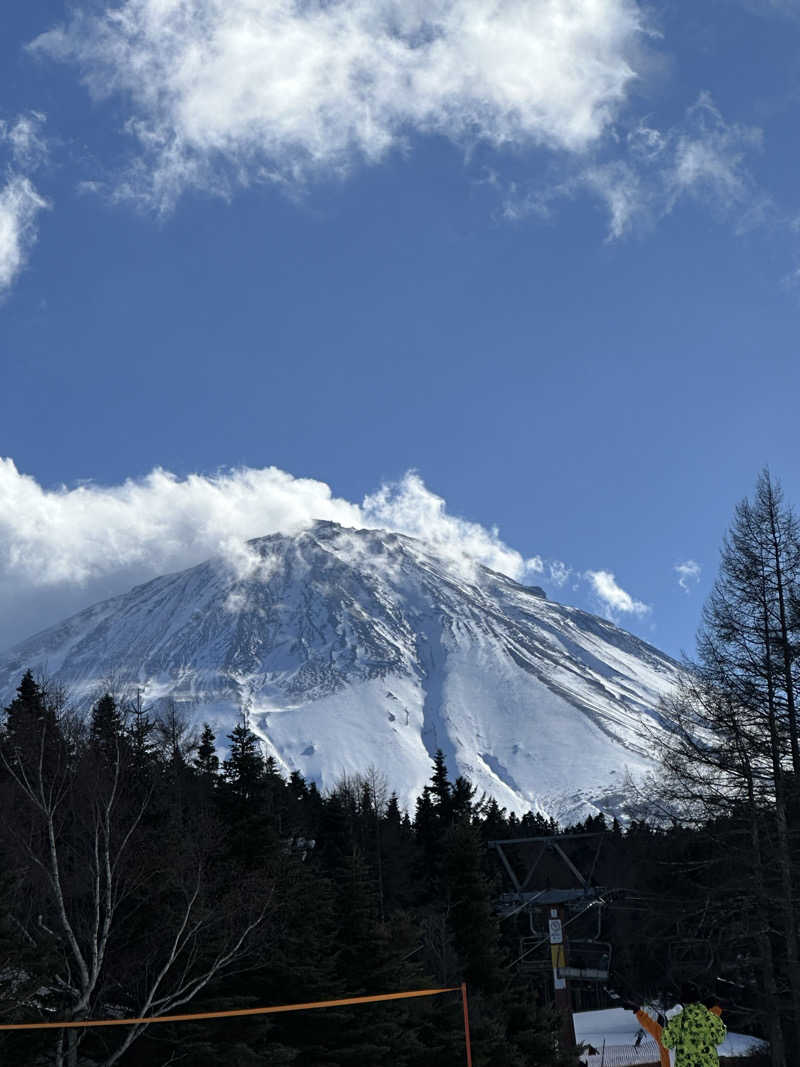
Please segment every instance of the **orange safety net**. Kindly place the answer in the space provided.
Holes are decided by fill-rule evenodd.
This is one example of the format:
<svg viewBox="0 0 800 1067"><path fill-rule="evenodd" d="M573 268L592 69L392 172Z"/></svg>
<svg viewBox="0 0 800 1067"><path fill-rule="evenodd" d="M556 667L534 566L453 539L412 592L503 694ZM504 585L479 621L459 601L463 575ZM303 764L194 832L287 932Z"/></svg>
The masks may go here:
<svg viewBox="0 0 800 1067"><path fill-rule="evenodd" d="M376 1003L395 1000L428 997L451 992L463 992L463 987L447 987L368 996L346 998L324 1001L254 1008L133 1018L47 1022L25 1023L0 1023L0 1031L57 1029L135 1025L263 1015L356 1004Z"/></svg>

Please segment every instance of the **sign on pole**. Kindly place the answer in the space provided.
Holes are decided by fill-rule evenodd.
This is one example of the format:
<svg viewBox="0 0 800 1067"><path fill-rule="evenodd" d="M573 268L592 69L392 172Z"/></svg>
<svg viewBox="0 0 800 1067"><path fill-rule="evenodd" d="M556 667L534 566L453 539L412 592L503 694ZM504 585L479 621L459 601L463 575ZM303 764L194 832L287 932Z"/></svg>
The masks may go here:
<svg viewBox="0 0 800 1067"><path fill-rule="evenodd" d="M565 1048L575 1048L575 1038L570 994L567 985L567 981L564 973L567 964L561 908L550 908L549 923L549 937L551 948L551 956L556 1005L562 1017L562 1039Z"/></svg>

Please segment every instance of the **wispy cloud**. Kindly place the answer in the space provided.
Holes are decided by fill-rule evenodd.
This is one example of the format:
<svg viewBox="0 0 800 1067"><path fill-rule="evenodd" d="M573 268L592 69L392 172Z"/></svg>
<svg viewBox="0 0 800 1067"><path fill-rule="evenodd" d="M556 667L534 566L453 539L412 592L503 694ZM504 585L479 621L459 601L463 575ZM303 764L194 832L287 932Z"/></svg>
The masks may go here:
<svg viewBox="0 0 800 1067"><path fill-rule="evenodd" d="M663 173L668 211L672 209L680 198L689 195L713 204L723 212L746 208L746 217L759 215L766 207L764 195L760 193L746 163L747 153L761 149L762 135L760 128L727 123L708 93L703 93L689 111L684 128L673 131L669 139L670 157Z"/></svg>
<svg viewBox="0 0 800 1067"><path fill-rule="evenodd" d="M701 573L701 565L694 560L690 559L677 564L673 568L678 577L678 583L683 590L688 594L693 586L699 582Z"/></svg>
<svg viewBox="0 0 800 1067"><path fill-rule="evenodd" d="M357 504L336 497L325 482L295 477L276 468L234 470L179 478L159 468L144 478L109 486L82 484L75 487L44 488L8 459L0 461L0 603L0 648L99 600L125 591L133 585L221 554L240 577L264 576L263 561L247 551L244 540L273 533L296 533L322 518L350 527L384 528L418 537L454 561L477 561L522 582L548 575L551 583L560 588L571 572L565 563L524 555L505 543L496 528L489 528L450 513L443 498L428 490L418 472L410 472L396 483L384 485ZM589 572L604 606L612 605L615 611L641 614L646 609L617 586L608 571Z"/></svg>
<svg viewBox="0 0 800 1067"><path fill-rule="evenodd" d="M0 294L11 286L24 266L29 252L37 237L36 220L39 213L48 203L39 194L29 179L19 175L11 175L0 189Z"/></svg>
<svg viewBox="0 0 800 1067"><path fill-rule="evenodd" d="M588 193L601 202L608 215L608 240L616 240L637 231L650 229L688 199L702 204L718 217L735 220L736 230L744 231L771 219L775 212L769 196L759 186L748 165L749 158L762 148L762 132L759 128L728 122L705 91L687 110L682 121L665 131L651 126L647 120L639 120L609 146L612 159L604 148L590 162L575 160L568 164L569 172L556 181L509 186L505 193L505 212L510 218L530 214L551 216L559 201Z"/></svg>
<svg viewBox="0 0 800 1067"><path fill-rule="evenodd" d="M800 0L733 0L739 5L754 14L764 16L773 15L786 16L794 18L800 17Z"/></svg>
<svg viewBox="0 0 800 1067"><path fill-rule="evenodd" d="M602 607L609 616L613 618L618 614L629 614L640 617L647 614L652 610L649 606L635 599L618 584L614 574L605 570L593 571L584 572L584 578L589 582L593 592Z"/></svg>
<svg viewBox="0 0 800 1067"><path fill-rule="evenodd" d="M35 188L29 174L45 161L47 152L46 143L41 133L44 117L37 113L20 116L13 124L0 120L0 155L5 157L4 177L0 186L0 294L9 289L23 268L37 236L36 220L40 212L48 206L46 199Z"/></svg>
<svg viewBox="0 0 800 1067"><path fill-rule="evenodd" d="M625 161L615 161L588 167L581 175L578 184L586 187L604 203L608 213L608 238L612 240L622 237L634 226L636 220L647 212L649 195L643 184L642 178L635 168Z"/></svg>
<svg viewBox="0 0 800 1067"><path fill-rule="evenodd" d="M138 159L119 191L167 209L188 186L224 192L239 184L273 180L294 187L317 175L344 175L354 164L378 162L393 148L406 147L411 133L437 133L461 144L540 145L571 153L583 151L607 132L634 79L645 30L642 13L635 0L547 0L533 5L527 0L330 0L326 2L183 0L125 0L95 14L80 12L31 43L34 51L76 64L94 97L118 96L128 109L127 131L139 145Z"/></svg>
<svg viewBox="0 0 800 1067"><path fill-rule="evenodd" d="M49 148L44 132L45 117L41 112L31 111L16 118L14 122L0 121L0 142L4 143L9 151L12 164L18 168L29 172L37 168L47 161Z"/></svg>
<svg viewBox="0 0 800 1067"><path fill-rule="evenodd" d="M573 570L563 562L558 560L549 561L548 569L549 579L552 584L559 588L567 582Z"/></svg>
<svg viewBox="0 0 800 1067"><path fill-rule="evenodd" d="M420 538L445 554L458 552L478 561L491 568L519 580L543 571L543 562L538 556L527 559L503 542L496 527L489 528L448 514L445 500L430 491L416 472L410 472L400 482L381 487L376 493L366 496L361 509L364 525L379 528L383 527Z"/></svg>

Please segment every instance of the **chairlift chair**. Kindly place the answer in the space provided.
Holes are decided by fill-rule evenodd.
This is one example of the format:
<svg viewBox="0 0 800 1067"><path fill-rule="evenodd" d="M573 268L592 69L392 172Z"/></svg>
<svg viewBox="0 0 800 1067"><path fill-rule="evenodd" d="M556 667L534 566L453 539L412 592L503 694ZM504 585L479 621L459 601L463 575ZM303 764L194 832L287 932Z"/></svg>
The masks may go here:
<svg viewBox="0 0 800 1067"><path fill-rule="evenodd" d="M559 976L575 980L597 982L607 982L609 978L613 948L610 942L604 942L592 940L570 940L567 955L568 965L559 969Z"/></svg>

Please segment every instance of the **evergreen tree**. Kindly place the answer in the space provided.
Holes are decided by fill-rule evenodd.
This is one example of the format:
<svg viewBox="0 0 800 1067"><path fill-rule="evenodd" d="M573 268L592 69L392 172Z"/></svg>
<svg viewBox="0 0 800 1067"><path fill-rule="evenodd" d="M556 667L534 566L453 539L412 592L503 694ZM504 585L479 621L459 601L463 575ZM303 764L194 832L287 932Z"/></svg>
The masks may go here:
<svg viewBox="0 0 800 1067"><path fill-rule="evenodd" d="M486 807L481 826L485 840L502 840L508 836L508 824L505 815L506 809L500 807L495 799L491 798Z"/></svg>
<svg viewBox="0 0 800 1067"><path fill-rule="evenodd" d="M381 823L381 836L383 887L384 902L388 913L397 908L407 908L413 899L414 891L412 880L414 861L414 835L407 815L401 814L397 795L393 793L388 800L386 810Z"/></svg>
<svg viewBox="0 0 800 1067"><path fill-rule="evenodd" d="M300 802L308 798L308 786L304 777L299 771L296 770L291 772L288 783L290 795L297 801Z"/></svg>
<svg viewBox="0 0 800 1067"><path fill-rule="evenodd" d="M22 679L15 698L6 709L5 727L0 734L0 773L27 782L33 789L49 791L52 782L69 773L71 752L83 731L82 722L65 711L65 697L56 687L52 689L36 682L29 670Z"/></svg>
<svg viewBox="0 0 800 1067"><path fill-rule="evenodd" d="M446 845L446 873L449 922L453 933L455 947L462 962L464 979L472 986L490 993L497 990L502 968L502 953L500 947L500 931L494 911L492 891L484 870L485 848L478 829L463 821L454 825L448 833Z"/></svg>
<svg viewBox="0 0 800 1067"><path fill-rule="evenodd" d="M280 846L279 838L283 795L286 791L286 785L272 764L268 773L260 741L243 720L228 735L230 743L228 758L223 762L223 772L219 788L220 810L228 829L226 847L235 861L245 863L256 871L268 868Z"/></svg>
<svg viewBox="0 0 800 1067"><path fill-rule="evenodd" d="M459 776L453 785L449 802L451 817L455 821L469 820L476 814L481 807L481 801L476 806L475 799L476 789L465 776Z"/></svg>
<svg viewBox="0 0 800 1067"><path fill-rule="evenodd" d="M433 762L433 771L430 788L430 794L434 810L441 821L445 822L449 820L451 813L452 786L448 779L448 772L443 751L440 747L435 754Z"/></svg>
<svg viewBox="0 0 800 1067"><path fill-rule="evenodd" d="M90 746L106 761L112 762L120 758L120 751L124 738L123 720L113 696L107 692L92 708L90 719L90 731L89 736Z"/></svg>
<svg viewBox="0 0 800 1067"><path fill-rule="evenodd" d="M49 700L43 688L34 679L29 669L24 675L17 689L16 697L5 710L6 719L3 740L4 759L16 767L35 766L41 756L49 767L58 759L61 739L56 709Z"/></svg>
<svg viewBox="0 0 800 1067"><path fill-rule="evenodd" d="M431 789L426 784L416 801L413 829L416 847L414 861L414 881L418 888L418 895L425 890L429 891L437 880L441 869L442 859L441 851L442 835L441 823L432 799Z"/></svg>
<svg viewBox="0 0 800 1067"><path fill-rule="evenodd" d="M145 788L150 778L155 748L155 733L156 725L147 708L143 704L141 690L137 689L135 698L128 709L127 717L127 737L130 745L134 779L139 789Z"/></svg>
<svg viewBox="0 0 800 1067"><path fill-rule="evenodd" d="M204 723L196 756L194 761L194 765L198 772L205 781L212 784L218 775L220 762L216 752L215 735L209 723Z"/></svg>
<svg viewBox="0 0 800 1067"><path fill-rule="evenodd" d="M16 696L10 705L5 709L6 715L6 735L12 746L19 743L29 733L32 723L39 723L45 718L46 712L43 692L38 684L34 679L31 671L27 670L23 676L16 692Z"/></svg>
<svg viewBox="0 0 800 1067"><path fill-rule="evenodd" d="M241 804L253 799L258 795L265 777L265 764L259 740L243 720L232 731L228 736L230 742L229 757L223 762L223 775L230 794Z"/></svg>
<svg viewBox="0 0 800 1067"><path fill-rule="evenodd" d="M265 814L278 834L282 835L290 830L287 820L291 797L287 789L287 784L280 773L277 762L274 756L270 755L263 760L263 775L261 783L261 789L263 809Z"/></svg>
<svg viewBox="0 0 800 1067"><path fill-rule="evenodd" d="M385 816L386 823L390 825L400 827L402 818L399 806L399 799L396 792L392 792L388 801Z"/></svg>

